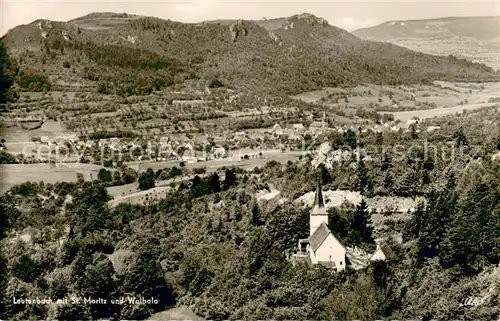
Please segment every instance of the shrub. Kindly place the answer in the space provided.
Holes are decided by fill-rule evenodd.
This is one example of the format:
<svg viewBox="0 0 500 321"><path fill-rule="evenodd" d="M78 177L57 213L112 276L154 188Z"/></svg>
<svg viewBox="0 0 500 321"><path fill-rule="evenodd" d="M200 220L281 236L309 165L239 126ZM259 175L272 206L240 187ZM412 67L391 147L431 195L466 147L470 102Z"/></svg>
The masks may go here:
<svg viewBox="0 0 500 321"><path fill-rule="evenodd" d="M32 71L23 71L18 74L17 81L21 88L30 90L31 91L40 92L46 90L50 90L51 86L50 82L46 76L40 75Z"/></svg>
<svg viewBox="0 0 500 321"><path fill-rule="evenodd" d="M27 254L23 254L16 263L12 266L12 274L16 277L20 279L25 282L30 283L36 280L43 272L42 265L38 262L34 260Z"/></svg>
<svg viewBox="0 0 500 321"><path fill-rule="evenodd" d="M218 78L214 78L210 80L208 85L210 89L211 88L217 88L224 87L224 85Z"/></svg>

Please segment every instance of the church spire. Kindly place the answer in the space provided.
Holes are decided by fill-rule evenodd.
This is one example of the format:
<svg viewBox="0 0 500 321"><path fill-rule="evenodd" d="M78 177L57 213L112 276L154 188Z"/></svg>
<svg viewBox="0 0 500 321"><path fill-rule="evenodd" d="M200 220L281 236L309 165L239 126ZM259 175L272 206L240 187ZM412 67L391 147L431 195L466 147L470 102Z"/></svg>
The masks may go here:
<svg viewBox="0 0 500 321"><path fill-rule="evenodd" d="M317 184L316 189L315 198L313 207L323 208L324 206L324 202L321 187L321 179L320 176L317 180Z"/></svg>

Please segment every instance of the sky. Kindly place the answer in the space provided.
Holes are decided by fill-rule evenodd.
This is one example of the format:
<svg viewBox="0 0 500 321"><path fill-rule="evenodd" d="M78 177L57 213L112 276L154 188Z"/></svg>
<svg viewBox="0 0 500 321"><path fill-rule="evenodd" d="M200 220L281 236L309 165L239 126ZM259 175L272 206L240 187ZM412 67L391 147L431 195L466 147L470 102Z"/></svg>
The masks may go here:
<svg viewBox="0 0 500 321"><path fill-rule="evenodd" d="M9 29L21 24L27 24L38 19L45 19L59 21L67 21L94 12L112 12L145 15L185 22L195 22L218 19L255 19L284 17L306 12L325 18L332 25L351 31L361 28L373 26L387 21L434 18L454 16L483 16L500 15L500 0L486 0L458 1L442 0L438 2L428 0L418 1L396 0L383 2L371 0L349 2L329 0L318 1L276 0L269 1L257 0L120 0L0 0L0 36L4 35Z"/></svg>

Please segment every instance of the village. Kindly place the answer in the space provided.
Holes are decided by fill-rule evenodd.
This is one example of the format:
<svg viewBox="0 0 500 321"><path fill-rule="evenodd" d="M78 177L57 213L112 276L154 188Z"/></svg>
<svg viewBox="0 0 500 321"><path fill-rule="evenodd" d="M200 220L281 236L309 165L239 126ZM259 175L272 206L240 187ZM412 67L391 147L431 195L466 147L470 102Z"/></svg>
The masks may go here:
<svg viewBox="0 0 500 321"><path fill-rule="evenodd" d="M169 136L154 136L122 138L115 137L96 139L83 138L73 133L62 133L55 135L34 136L19 149L20 143L3 144L2 149L15 154L22 162L29 163L60 162L65 163L78 162L98 164L103 163L105 157L107 166L130 162L153 161L157 162L166 161L175 161L191 163L225 159L235 161L257 158L268 152L309 150L326 140L333 135L343 135L348 132L359 134L393 132L402 134L412 131L418 132L425 131L429 133L439 129L439 126L430 126L415 119L377 124L329 126L325 114L322 120L312 122L306 127L303 123L285 124L278 124L266 129L252 129L218 135L202 134L173 134ZM100 153L100 157L93 158L96 153Z"/></svg>

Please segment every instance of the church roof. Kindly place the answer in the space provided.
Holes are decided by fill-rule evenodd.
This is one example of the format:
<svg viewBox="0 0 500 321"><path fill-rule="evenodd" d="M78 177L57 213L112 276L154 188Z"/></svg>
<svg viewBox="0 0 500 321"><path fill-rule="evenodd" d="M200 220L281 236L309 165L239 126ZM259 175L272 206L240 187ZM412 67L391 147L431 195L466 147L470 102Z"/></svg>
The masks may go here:
<svg viewBox="0 0 500 321"><path fill-rule="evenodd" d="M309 238L309 243L312 250L314 253L319 248L330 234L334 237L337 242L347 251L345 247L339 239L330 231L325 222L322 222L318 228L315 231Z"/></svg>
<svg viewBox="0 0 500 321"><path fill-rule="evenodd" d="M390 258L390 257L394 256L394 253L391 248L387 243L383 242L379 243L378 246L379 248L385 256L386 258Z"/></svg>
<svg viewBox="0 0 500 321"><path fill-rule="evenodd" d="M330 233L330 231L327 226L323 221L320 225L309 238L309 242L312 250L315 252L321 245Z"/></svg>

